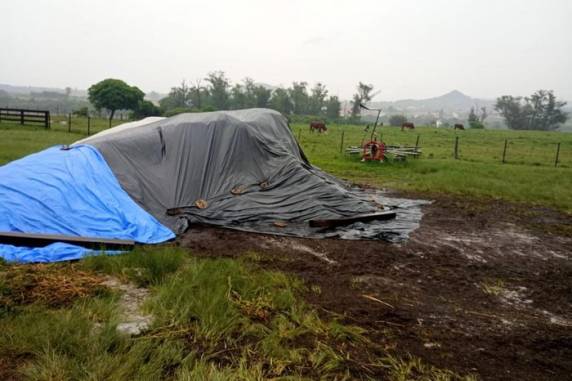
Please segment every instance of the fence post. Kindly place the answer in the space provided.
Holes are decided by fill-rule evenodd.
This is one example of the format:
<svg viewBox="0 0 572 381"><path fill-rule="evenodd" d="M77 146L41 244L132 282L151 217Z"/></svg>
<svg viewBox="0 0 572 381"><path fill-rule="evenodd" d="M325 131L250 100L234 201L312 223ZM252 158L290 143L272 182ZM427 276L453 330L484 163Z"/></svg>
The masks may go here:
<svg viewBox="0 0 572 381"><path fill-rule="evenodd" d="M555 160L555 167L559 166L558 165L559 160L560 144L562 143L558 143L557 146L557 148Z"/></svg>
<svg viewBox="0 0 572 381"><path fill-rule="evenodd" d="M24 123L24 111L22 110L20 110L20 124L23 125Z"/></svg>
<svg viewBox="0 0 572 381"><path fill-rule="evenodd" d="M90 133L90 125L91 119L89 115L87 117L87 134L89 137Z"/></svg>
<svg viewBox="0 0 572 381"><path fill-rule="evenodd" d="M502 158L502 162L503 164L506 163L506 156L508 141L508 139L505 139L503 153Z"/></svg>
<svg viewBox="0 0 572 381"><path fill-rule="evenodd" d="M72 132L71 131L71 113L69 113L68 116L68 133Z"/></svg>
<svg viewBox="0 0 572 381"><path fill-rule="evenodd" d="M47 110L44 114L44 119L45 117L44 124L45 129L49 129L50 127L50 112L48 111Z"/></svg>
<svg viewBox="0 0 572 381"><path fill-rule="evenodd" d="M416 139L415 148L415 152L416 154L418 153L418 149L419 145L420 135L418 134ZM414 157L416 160L418 157L418 155L416 155Z"/></svg>
<svg viewBox="0 0 572 381"><path fill-rule="evenodd" d="M344 152L343 151L344 139L344 135L345 131L343 129L342 131L341 140L340 149L340 153Z"/></svg>
<svg viewBox="0 0 572 381"><path fill-rule="evenodd" d="M459 138L457 135L455 138L454 154L454 158L457 159L458 159L458 146Z"/></svg>

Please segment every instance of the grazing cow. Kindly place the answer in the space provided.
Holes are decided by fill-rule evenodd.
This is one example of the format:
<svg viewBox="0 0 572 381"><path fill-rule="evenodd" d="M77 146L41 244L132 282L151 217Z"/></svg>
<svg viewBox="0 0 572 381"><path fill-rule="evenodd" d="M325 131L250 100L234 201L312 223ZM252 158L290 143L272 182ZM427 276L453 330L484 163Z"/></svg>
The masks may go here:
<svg viewBox="0 0 572 381"><path fill-rule="evenodd" d="M404 122L401 127L401 131L404 131L404 129L414 129L415 127L413 123L411 122Z"/></svg>
<svg viewBox="0 0 572 381"><path fill-rule="evenodd" d="M314 132L316 129L319 133L327 131L327 129L326 124L322 121L312 121L310 124L310 132Z"/></svg>
<svg viewBox="0 0 572 381"><path fill-rule="evenodd" d="M454 130L465 130L464 125L462 124L454 124Z"/></svg>

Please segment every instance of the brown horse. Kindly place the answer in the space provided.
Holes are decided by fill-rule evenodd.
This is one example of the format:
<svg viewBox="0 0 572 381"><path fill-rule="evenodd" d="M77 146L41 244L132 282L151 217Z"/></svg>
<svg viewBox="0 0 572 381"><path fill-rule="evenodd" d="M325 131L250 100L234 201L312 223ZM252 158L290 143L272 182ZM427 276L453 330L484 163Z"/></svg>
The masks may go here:
<svg viewBox="0 0 572 381"><path fill-rule="evenodd" d="M319 133L327 131L327 129L326 124L322 121L312 121L310 124L310 132L313 132L317 130Z"/></svg>
<svg viewBox="0 0 572 381"><path fill-rule="evenodd" d="M454 124L454 130L465 130L464 125L462 124Z"/></svg>
<svg viewBox="0 0 572 381"><path fill-rule="evenodd" d="M415 127L413 123L411 122L404 122L401 127L401 131L404 131L404 129L414 129Z"/></svg>

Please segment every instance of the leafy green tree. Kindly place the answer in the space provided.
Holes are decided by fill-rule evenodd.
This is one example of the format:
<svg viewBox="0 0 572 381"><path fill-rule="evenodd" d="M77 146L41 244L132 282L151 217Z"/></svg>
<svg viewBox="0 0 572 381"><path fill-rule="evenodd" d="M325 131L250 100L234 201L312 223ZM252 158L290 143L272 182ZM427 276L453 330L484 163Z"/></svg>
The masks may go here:
<svg viewBox="0 0 572 381"><path fill-rule="evenodd" d="M554 130L559 128L560 124L565 123L569 116L561 109L568 103L562 101L558 101L552 90L539 90L530 96L525 98L525 113L527 117L527 122L529 129L544 130Z"/></svg>
<svg viewBox="0 0 572 381"><path fill-rule="evenodd" d="M402 126L403 123L407 122L407 119L405 115L399 114L394 114L396 115L391 115L389 119L389 125L392 126L398 126L398 127Z"/></svg>
<svg viewBox="0 0 572 381"><path fill-rule="evenodd" d="M261 85L257 85L254 89L255 107L261 108L265 108L269 105L272 93L273 92L269 89L268 89Z"/></svg>
<svg viewBox="0 0 572 381"><path fill-rule="evenodd" d="M319 82L311 89L311 94L309 98L309 113L312 115L317 115L321 114L322 107L325 106L325 101L328 94L328 89L327 91L326 86Z"/></svg>
<svg viewBox="0 0 572 381"><path fill-rule="evenodd" d="M256 85L253 79L247 77L243 81L243 86L245 97L245 107L249 108L254 107L256 107L257 100L256 97Z"/></svg>
<svg viewBox="0 0 572 381"><path fill-rule="evenodd" d="M88 88L89 100L97 110L106 109L110 112L109 119L109 123L110 125L116 110L126 109L133 110L138 106L139 102L143 100L144 94L140 89L134 86L130 86L121 80L115 79L106 79Z"/></svg>
<svg viewBox="0 0 572 381"><path fill-rule="evenodd" d="M191 95L191 101L193 106L200 110L204 107L203 104L205 99L208 99L209 93L206 87L202 85L202 79L197 79L190 89Z"/></svg>
<svg viewBox="0 0 572 381"><path fill-rule="evenodd" d="M335 120L339 119L340 115L341 107L341 102L340 102L338 97L336 96L330 96L326 102L326 108L327 106L326 115L329 120Z"/></svg>
<svg viewBox="0 0 572 381"><path fill-rule="evenodd" d="M471 107L468 117L468 121L471 129L483 129L485 125L481 122L481 118L477 113L474 107Z"/></svg>
<svg viewBox="0 0 572 381"><path fill-rule="evenodd" d="M193 105L192 98L192 91L183 79L180 86L172 87L168 95L164 98L159 101L160 106L164 113L174 109L189 109Z"/></svg>
<svg viewBox="0 0 572 381"><path fill-rule="evenodd" d="M236 84L232 87L231 92L231 108L234 109L241 109L249 107L247 106L248 102L246 92L245 94L244 87L240 84Z"/></svg>
<svg viewBox="0 0 572 381"><path fill-rule="evenodd" d="M523 130L554 130L559 128L561 124L565 123L569 116L561 109L566 105L566 102L557 100L553 92L554 91L540 90L528 97L522 98L523 97L503 96L498 98L494 108L503 116L507 125L510 129Z"/></svg>
<svg viewBox="0 0 572 381"><path fill-rule="evenodd" d="M293 82L291 88L288 89L288 93L293 106L293 113L299 115L306 115L308 112L308 108L309 98L307 90L307 82Z"/></svg>
<svg viewBox="0 0 572 381"><path fill-rule="evenodd" d="M291 114L293 110L293 106L292 102L290 98L289 91L283 88L277 88L272 92L272 96L270 102L270 108L280 112L283 114L287 115Z"/></svg>
<svg viewBox="0 0 572 381"><path fill-rule="evenodd" d="M522 97L515 97L508 95L498 97L495 105L495 109L503 116L507 125L510 129L517 129L515 130L525 129L526 124L525 119L523 115L521 103Z"/></svg>
<svg viewBox="0 0 572 381"><path fill-rule="evenodd" d="M146 100L141 100L138 105L133 111L132 116L133 119L141 119L146 117L155 116L161 116L161 110L154 104L150 101Z"/></svg>
<svg viewBox="0 0 572 381"><path fill-rule="evenodd" d="M210 104L215 108L219 110L224 110L228 109L229 105L230 95L230 82L223 71L216 71L208 74L205 80L208 84L208 88L210 97Z"/></svg>

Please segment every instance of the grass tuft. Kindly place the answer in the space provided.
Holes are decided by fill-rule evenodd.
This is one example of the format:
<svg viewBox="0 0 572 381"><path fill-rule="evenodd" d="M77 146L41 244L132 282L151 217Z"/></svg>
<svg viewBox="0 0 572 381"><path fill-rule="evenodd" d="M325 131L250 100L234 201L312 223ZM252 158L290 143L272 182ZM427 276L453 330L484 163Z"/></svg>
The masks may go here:
<svg viewBox="0 0 572 381"><path fill-rule="evenodd" d="M121 278L132 281L141 287L156 285L161 283L165 280L167 276L175 272L182 266L186 255L184 251L167 246L163 247L153 247L149 246L137 248L130 252L118 255L113 255L99 254L88 257L81 261L81 266L86 269L111 275L119 276Z"/></svg>

